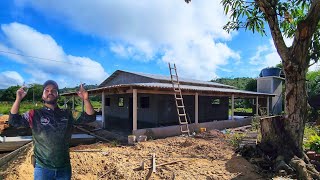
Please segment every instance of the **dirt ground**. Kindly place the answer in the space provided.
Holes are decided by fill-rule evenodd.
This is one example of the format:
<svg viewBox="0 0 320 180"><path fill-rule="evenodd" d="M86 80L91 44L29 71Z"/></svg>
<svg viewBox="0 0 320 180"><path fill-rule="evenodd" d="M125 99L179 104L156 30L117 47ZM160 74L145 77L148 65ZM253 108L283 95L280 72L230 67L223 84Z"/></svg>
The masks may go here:
<svg viewBox="0 0 320 180"><path fill-rule="evenodd" d="M1 115L0 118L0 133L6 128L8 127L8 124L6 124L7 121L9 116L7 115Z"/></svg>
<svg viewBox="0 0 320 180"><path fill-rule="evenodd" d="M213 131L198 135L194 137L171 137L163 139L152 140L144 142L140 142L132 146L122 146L116 143L97 143L89 145L81 145L71 148L72 179L130 179L226 179L263 179L255 170L253 165L243 158L235 153L231 146L227 144L223 134ZM5 167L0 175L5 179L11 180L16 179L30 180L33 179L33 168L30 162L30 158L32 150L28 149L21 156L16 158ZM156 172L152 172L152 168L151 157L154 152L156 165L167 163L169 164L156 167ZM145 170L141 170L141 163L144 161Z"/></svg>

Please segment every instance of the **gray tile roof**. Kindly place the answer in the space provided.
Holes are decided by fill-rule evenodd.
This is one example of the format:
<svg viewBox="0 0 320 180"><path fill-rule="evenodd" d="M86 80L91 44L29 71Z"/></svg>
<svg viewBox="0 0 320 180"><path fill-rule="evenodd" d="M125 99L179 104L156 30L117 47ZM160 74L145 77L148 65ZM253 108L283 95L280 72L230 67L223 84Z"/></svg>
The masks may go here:
<svg viewBox="0 0 320 180"><path fill-rule="evenodd" d="M149 78L160 81L165 81L163 82L171 83L171 77L169 76L161 75L151 74L136 72L125 71L121 70L117 70L109 77L103 82L98 86L101 87L105 86L106 83L110 81L120 73L128 73L132 74ZM236 87L213 82L207 81L203 81L199 80L182 78L179 75L179 81L181 84L203 86L218 87L227 88L236 89Z"/></svg>
<svg viewBox="0 0 320 180"><path fill-rule="evenodd" d="M216 92L223 93L227 95L236 94L247 96L276 96L273 94L263 93L248 91L233 89L228 88L210 87L197 86L189 85L180 85L181 91L186 90L198 92ZM172 84L168 83L132 83L130 84L123 84L108 86L95 89L88 90L88 91L93 93L102 91L105 89L115 89L124 87L141 88L150 88L169 89L173 89ZM69 95L74 94L76 93L65 93L61 95Z"/></svg>
<svg viewBox="0 0 320 180"><path fill-rule="evenodd" d="M271 96L274 94L263 93L248 91L234 89L226 88L211 87L207 87L188 85L180 85L181 90L185 90L202 91L220 92L225 93L235 93L253 95L264 95ZM172 89L172 84L166 83L132 83L131 86L144 87L155 88ZM118 85L121 86L123 85Z"/></svg>

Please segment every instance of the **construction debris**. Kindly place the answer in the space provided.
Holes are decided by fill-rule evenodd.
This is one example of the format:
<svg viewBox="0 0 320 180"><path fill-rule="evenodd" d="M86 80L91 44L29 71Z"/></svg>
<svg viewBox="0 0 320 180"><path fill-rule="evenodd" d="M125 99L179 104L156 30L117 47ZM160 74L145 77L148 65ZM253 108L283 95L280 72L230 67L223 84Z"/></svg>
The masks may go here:
<svg viewBox="0 0 320 180"><path fill-rule="evenodd" d="M173 177L177 179L235 179L239 178L244 179L262 179L251 164L243 158L235 154L231 146L222 138L209 138L177 137L169 137L171 138L160 139L137 143L133 146L115 146L111 143L97 143L90 145L81 145L70 149L73 179L145 179L151 173L152 178L157 179L172 179ZM3 174L3 179L9 180L16 179L33 180L33 168L30 162L30 152L14 159L15 163L10 163L0 170ZM150 155L154 153L154 165ZM142 170L136 170L138 166ZM156 171L153 173L154 167Z"/></svg>

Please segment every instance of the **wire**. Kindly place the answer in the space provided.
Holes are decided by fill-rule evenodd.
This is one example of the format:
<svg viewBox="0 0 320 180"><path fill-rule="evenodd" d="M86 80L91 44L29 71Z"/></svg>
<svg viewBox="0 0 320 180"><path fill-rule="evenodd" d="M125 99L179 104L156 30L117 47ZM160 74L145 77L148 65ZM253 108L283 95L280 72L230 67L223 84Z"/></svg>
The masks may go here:
<svg viewBox="0 0 320 180"><path fill-rule="evenodd" d="M76 64L68 62L67 62L56 60L45 58L33 56L26 55L17 53L11 52L0 50L0 53L4 53L9 54L21 56L31 58L43 60L56 62L68 64L80 66L83 66L95 68L95 66L89 66Z"/></svg>

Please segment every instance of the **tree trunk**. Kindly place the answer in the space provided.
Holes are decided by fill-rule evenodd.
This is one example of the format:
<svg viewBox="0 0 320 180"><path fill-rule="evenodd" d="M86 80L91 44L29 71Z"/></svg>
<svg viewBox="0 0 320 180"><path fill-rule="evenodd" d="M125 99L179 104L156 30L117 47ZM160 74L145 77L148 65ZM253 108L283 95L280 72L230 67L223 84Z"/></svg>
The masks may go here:
<svg viewBox="0 0 320 180"><path fill-rule="evenodd" d="M263 125L261 131L266 133L268 133L262 136L262 144L272 144L272 147L274 147L279 155L283 155L289 158L295 155L301 158L303 157L303 140L304 130L307 113L307 102L306 83L305 81L308 64L307 58L305 54L301 52L297 53L297 48L294 52L292 48L288 56L292 59L283 61L283 65L286 78L285 83L285 115L283 120L278 118L269 120L262 121ZM274 136L271 139L270 136Z"/></svg>
<svg viewBox="0 0 320 180"><path fill-rule="evenodd" d="M293 143L289 143L291 138L285 128L287 119L281 116L273 116L269 117L265 117L260 119L261 131L261 142L260 144L265 154L274 159L279 155L284 156L287 161L289 161L294 155L292 151L291 151L294 147Z"/></svg>
<svg viewBox="0 0 320 180"><path fill-rule="evenodd" d="M305 82L307 66L305 58L301 57L300 58L296 57L299 60L293 61L294 60L288 61L291 63L283 63L285 64L284 68L286 76L286 80L285 84L286 86L285 95L286 99L285 104L285 130L289 137L288 140L292 147L291 151L296 155L302 159L303 153L303 141L304 129L307 116L307 101L306 84Z"/></svg>

